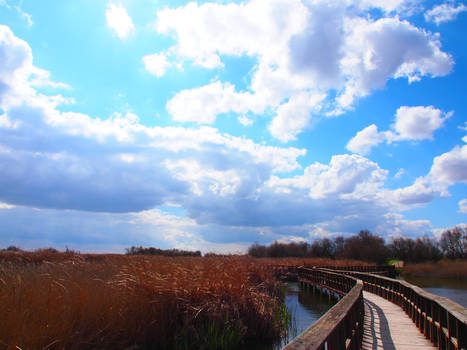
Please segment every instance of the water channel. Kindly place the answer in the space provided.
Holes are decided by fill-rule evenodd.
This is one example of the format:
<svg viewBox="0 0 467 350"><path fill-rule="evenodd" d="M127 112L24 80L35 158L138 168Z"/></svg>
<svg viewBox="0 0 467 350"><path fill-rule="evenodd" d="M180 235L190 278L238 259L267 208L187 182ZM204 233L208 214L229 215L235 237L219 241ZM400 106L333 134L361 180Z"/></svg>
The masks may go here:
<svg viewBox="0 0 467 350"><path fill-rule="evenodd" d="M278 343L273 345L272 347L261 349L264 350L279 350L314 323L332 307L337 302L329 297L316 292L314 293L300 288L298 282L288 282L285 287L285 303L291 315L291 322L288 331L288 336Z"/></svg>

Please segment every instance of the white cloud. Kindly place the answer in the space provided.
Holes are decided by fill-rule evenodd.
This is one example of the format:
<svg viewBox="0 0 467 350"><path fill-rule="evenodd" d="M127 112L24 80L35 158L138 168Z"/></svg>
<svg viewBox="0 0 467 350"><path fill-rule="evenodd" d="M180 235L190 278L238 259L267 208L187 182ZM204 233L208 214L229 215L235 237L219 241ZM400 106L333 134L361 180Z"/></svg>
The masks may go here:
<svg viewBox="0 0 467 350"><path fill-rule="evenodd" d="M16 105L21 104L24 98L38 95L32 86L47 86L55 88L70 88L68 84L54 82L49 79L50 73L44 70L38 68L33 65L33 58L31 49L27 43L14 35L10 28L4 25L0 25L0 60L2 63L0 66L0 102L4 109ZM48 96L40 95L38 98L49 101L62 99L62 96Z"/></svg>
<svg viewBox="0 0 467 350"><path fill-rule="evenodd" d="M9 209L16 208L14 207L16 206L12 205L6 203L0 202L0 210L3 209Z"/></svg>
<svg viewBox="0 0 467 350"><path fill-rule="evenodd" d="M396 140L414 140L433 139L433 132L442 127L447 119L452 116L453 112L443 113L442 111L431 106L426 107L422 106L413 107L403 106L396 111L396 120L393 128L396 133L393 138Z"/></svg>
<svg viewBox="0 0 467 350"><path fill-rule="evenodd" d="M452 150L434 158L432 167L429 176L431 177L431 181L437 183L445 184L446 186L451 185L457 182L467 182L467 145L463 145L462 147L458 146L454 147Z"/></svg>
<svg viewBox="0 0 467 350"><path fill-rule="evenodd" d="M64 244L70 240L91 239L103 246L109 244L110 236L99 232L116 232L112 237L121 246L148 242L152 245L188 247L206 243L219 244L225 242L238 246L256 239L273 239L291 235L295 237L306 236L313 225L325 225L341 232L356 232L364 222L369 229L389 220L384 217L393 210L384 197L384 183L388 173L377 164L359 155L335 155L328 164L316 162L301 172L298 158L306 154L304 149L268 146L243 138L221 133L215 128L203 126L197 128L144 126L133 113L115 113L106 120L75 112L62 112L56 107L65 101L62 97L39 95L31 84L35 69L29 45L15 36L8 27L0 26L0 56L5 64L0 67L0 107L3 111L0 121L0 202L17 207L0 211L2 228L19 226L17 222L24 222ZM209 124L219 114L232 110L243 114L264 102L253 101L256 95L250 92L237 92L232 84L218 82L175 96L173 117ZM316 94L310 90L308 95L302 95L304 90L296 89L300 94L290 94L289 102L306 105L299 112L321 105L319 100L307 105ZM157 210L168 203L180 206L186 215L180 218ZM31 240L35 237L26 226L21 226L17 233ZM196 113L181 109L181 101L186 101ZM77 223L67 231L65 239L63 233L71 221ZM295 136L299 127L285 131ZM286 177L291 170L300 173L294 177ZM278 105L286 110L285 102L278 98ZM277 114L292 118L292 113L281 113ZM296 96L305 96L302 101Z"/></svg>
<svg viewBox="0 0 467 350"><path fill-rule="evenodd" d="M50 80L50 72L45 70L34 67L31 73L32 77L29 82L31 86L36 87L43 87L45 86L60 89L71 89L71 86L65 83L59 82L54 82Z"/></svg>
<svg viewBox="0 0 467 350"><path fill-rule="evenodd" d="M462 213L467 214L467 199L464 199L458 202L459 208L459 212Z"/></svg>
<svg viewBox="0 0 467 350"><path fill-rule="evenodd" d="M375 232L389 232L386 238L402 236L407 237L419 237L423 235L431 233L433 228L432 223L428 220L410 220L404 219L402 215L394 213L389 213L384 216L385 220L384 220L376 227Z"/></svg>
<svg viewBox="0 0 467 350"><path fill-rule="evenodd" d="M252 125L254 121L250 119L244 115L242 115L237 118L240 123L245 126L247 126Z"/></svg>
<svg viewBox="0 0 467 350"><path fill-rule="evenodd" d="M387 175L387 171L382 169L375 163L363 157L356 155L336 155L332 157L329 165L322 164L317 162L309 166L304 170L304 174L296 176L292 178L285 178L272 177L268 184L272 188L276 191L284 192L284 188L289 190L285 193L290 193L293 188L298 189L306 190L311 198L317 199L332 196L344 196L356 198L362 198L369 195L374 197L376 193L383 185Z"/></svg>
<svg viewBox="0 0 467 350"><path fill-rule="evenodd" d="M351 3L343 0L334 2L314 1L309 2L277 0L269 1L252 0L238 4L207 3L200 5L193 3L173 9L166 8L157 12L156 30L161 34L172 35L177 43L165 53L173 56L171 60L185 60L207 68L218 68L223 66L222 55L246 55L258 59L247 92L235 92L235 87L217 82L196 89L183 91L183 96L177 95L175 102L169 101L169 111L178 121L215 122L216 115L232 111L238 113L249 111L259 115L269 108L277 114L270 127L271 133L284 141L293 140L304 128L309 127L309 114L315 111L301 107L296 118L289 118L287 111L297 108L302 95L328 96L322 104L321 114L336 115L352 108L358 99L368 95L376 89L383 88L389 79L406 78L411 82L427 77L443 76L450 72L454 63L452 57L442 51L439 37L391 14L407 11L414 6L411 1L361 1ZM383 17L374 19L366 15L370 9L382 9ZM202 112L193 97L200 98L207 114ZM194 109L182 107L186 99ZM291 127L286 129L286 121L291 123Z"/></svg>
<svg viewBox="0 0 467 350"><path fill-rule="evenodd" d="M232 111L238 113L244 113L248 112L249 108L245 100L251 99L251 94L247 92L243 93L237 93L234 86L229 83L221 83L219 80L212 83L195 89L183 90L177 93L172 99L167 102L167 111L171 114L173 119L177 121L188 122L195 122L201 124L210 124L214 123L218 114L225 113Z"/></svg>
<svg viewBox="0 0 467 350"><path fill-rule="evenodd" d="M321 103L324 99L326 95L311 95L307 93L303 93L292 96L289 101L281 105L277 109L277 114L273 119L269 127L271 135L284 142L296 139L296 135L304 129L309 123L312 111L316 111L320 109Z"/></svg>
<svg viewBox="0 0 467 350"><path fill-rule="evenodd" d="M130 35L135 29L131 18L128 14L126 9L121 5L114 4L112 3L108 3L106 12L106 16L107 26L115 31L117 35L120 39L124 39Z"/></svg>
<svg viewBox="0 0 467 350"><path fill-rule="evenodd" d="M444 126L445 121L453 115L453 112L444 113L444 112L431 106L418 106L414 107L402 106L397 111L395 117L395 123L391 126L391 130L383 132L378 132L377 126L373 124L358 132L348 143L346 148L352 152L365 155L371 152L371 148L383 142L389 143L410 140L418 141L428 139L433 139L433 132Z"/></svg>
<svg viewBox="0 0 467 350"><path fill-rule="evenodd" d="M429 173L425 176L417 178L415 182L411 185L406 187L393 190L383 190L380 195L387 201L392 203L401 210L409 209L415 206L425 205L440 196L445 197L449 196L448 188L457 183L467 183L467 145L453 147L452 150L434 158L432 166Z"/></svg>
<svg viewBox="0 0 467 350"><path fill-rule="evenodd" d="M182 69L181 65L173 62L169 61L166 53L162 52L161 53L157 53L149 55L143 56L142 60L145 66L145 69L156 77L160 77L164 75L168 68L175 66L179 69Z"/></svg>
<svg viewBox="0 0 467 350"><path fill-rule="evenodd" d="M31 74L33 69L32 62L32 54L29 45L24 41L16 37L12 32L9 27L0 24L0 57L2 64L0 67L0 101L4 103L9 94L10 98L21 91L28 91L32 90L28 88L27 79Z"/></svg>
<svg viewBox="0 0 467 350"><path fill-rule="evenodd" d="M247 3L237 4L232 3L228 4L207 3L200 5L192 2L184 6L173 9L166 8L157 12L156 30L162 34L173 34L177 39L177 43L174 49L178 56L193 60L194 63L208 68L223 66L219 54L239 55L246 54L250 55L267 54L268 59L278 53L291 34L296 32L304 25L303 4L297 0L288 1L282 0L275 0L270 2L258 1L251 1Z"/></svg>
<svg viewBox="0 0 467 350"><path fill-rule="evenodd" d="M193 194L200 196L207 192L211 192L215 195L224 196L222 197L235 194L238 190L245 176L240 169L217 170L212 168L207 168L194 159L189 160L181 160L177 161L167 160L166 163L167 168L173 173L174 177L187 182L190 183Z"/></svg>
<svg viewBox="0 0 467 350"><path fill-rule="evenodd" d="M435 198L439 196L439 192L433 185L430 181L423 177L419 177L413 184L404 188L400 188L395 190L385 192L384 196L387 200L397 204L397 205L401 206L400 209L406 208L410 208L413 206L417 206L424 205L430 202Z"/></svg>
<svg viewBox="0 0 467 350"><path fill-rule="evenodd" d="M384 87L387 80L393 78L407 78L409 82L420 80L424 76L442 76L447 74L451 71L453 64L452 58L440 49L441 45L437 37L418 28L406 21L402 21L397 18L382 18L375 21L361 18L349 18L346 22L346 28L348 32L344 46L345 56L341 59L342 73L346 82L341 94L337 97L337 102L340 107L346 109L352 106L356 98L367 96L371 91Z"/></svg>
<svg viewBox="0 0 467 350"><path fill-rule="evenodd" d="M352 152L357 153L364 155L370 153L372 147L373 147L384 141L386 138L384 133L379 133L376 125L372 124L357 133L347 144L346 148Z"/></svg>
<svg viewBox="0 0 467 350"><path fill-rule="evenodd" d="M461 3L456 7L454 1L448 1L448 2L434 7L430 10L425 13L425 20L428 22L433 22L437 25L441 25L439 24L450 21L455 19L459 13L467 11L467 6Z"/></svg>
<svg viewBox="0 0 467 350"><path fill-rule="evenodd" d="M291 171L300 168L297 158L305 154L306 150L261 145L247 139L219 133L217 129L206 127L194 129L179 127L147 127L141 124L137 116L131 113L115 113L105 120L74 112L60 112L56 107L67 100L58 96L46 96L38 94L31 86L30 78L38 69L32 65L31 49L25 42L15 37L8 27L0 26L0 54L6 63L0 67L0 80L2 84L0 107L3 112L0 118L0 166L4 169L0 178L1 195L0 201L14 205L107 212L122 212L148 210L167 202L183 204L195 181L204 192L217 196L238 196L244 198L256 195L256 191L272 173ZM190 159L202 169L210 169L200 178L182 178L168 166L168 158L181 170ZM220 86L228 91L234 91L228 85ZM4 98L13 95L16 103Z"/></svg>

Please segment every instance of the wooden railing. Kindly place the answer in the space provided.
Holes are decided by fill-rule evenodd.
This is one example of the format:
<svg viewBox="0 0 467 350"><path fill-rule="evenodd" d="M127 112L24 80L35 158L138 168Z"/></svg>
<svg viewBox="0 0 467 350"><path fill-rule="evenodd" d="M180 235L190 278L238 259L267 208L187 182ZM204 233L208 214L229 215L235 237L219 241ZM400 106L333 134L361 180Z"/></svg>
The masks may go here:
<svg viewBox="0 0 467 350"><path fill-rule="evenodd" d="M363 265L341 266L335 266L331 265L321 266L309 266L305 266L306 267L311 269L316 268L333 270L344 271L352 271L370 273L382 275L394 278L396 275L396 270L394 266L390 265ZM298 266L282 265L273 265L272 268L275 272L275 273L280 275L297 273Z"/></svg>
<svg viewBox="0 0 467 350"><path fill-rule="evenodd" d="M311 268L317 268L330 270L337 271L351 271L358 272L371 273L385 276L393 278L396 277L396 270L395 266L391 265L363 265L341 266L335 266L330 265L326 266L305 266Z"/></svg>
<svg viewBox="0 0 467 350"><path fill-rule="evenodd" d="M362 292L363 290L363 282L350 276L318 269L298 268L299 283L307 284L326 289L342 296L341 300L316 322L291 342L282 349L285 350L324 350L349 349L356 350L360 348L363 332L364 305Z"/></svg>
<svg viewBox="0 0 467 350"><path fill-rule="evenodd" d="M438 349L454 350L467 349L467 309L447 298L435 295L404 281L393 279L372 274L357 272L346 272L351 275L363 281L365 290L376 294L400 306L412 320L420 330Z"/></svg>

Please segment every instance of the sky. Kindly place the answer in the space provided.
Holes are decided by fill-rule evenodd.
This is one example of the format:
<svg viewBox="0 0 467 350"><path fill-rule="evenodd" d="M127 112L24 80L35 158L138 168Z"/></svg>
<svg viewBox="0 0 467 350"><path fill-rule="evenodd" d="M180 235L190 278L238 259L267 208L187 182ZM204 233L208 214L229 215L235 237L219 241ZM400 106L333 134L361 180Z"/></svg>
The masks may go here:
<svg viewBox="0 0 467 350"><path fill-rule="evenodd" d="M467 223L467 44L467 5L460 1L382 0L255 0L236 1L92 0L0 0L0 247L76 249L85 252L118 252L135 245L241 254L253 243L312 241L322 237L349 236L365 228L389 241L395 237L437 237L444 229Z"/></svg>

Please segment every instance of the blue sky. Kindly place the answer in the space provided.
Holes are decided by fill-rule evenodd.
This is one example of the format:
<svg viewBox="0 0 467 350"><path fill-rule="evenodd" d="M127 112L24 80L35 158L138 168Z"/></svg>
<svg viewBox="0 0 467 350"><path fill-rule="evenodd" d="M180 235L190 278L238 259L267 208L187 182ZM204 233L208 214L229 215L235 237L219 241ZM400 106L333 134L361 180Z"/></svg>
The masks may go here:
<svg viewBox="0 0 467 350"><path fill-rule="evenodd" d="M222 252L243 252L252 242L299 241L353 234L365 228L384 237L438 235L443 229L467 223L467 112L465 104L467 53L464 36L467 29L467 6L461 1L373 0L268 0L195 2L143 0L99 1L64 1L0 0L0 227L0 246L16 245L29 249L48 246L100 252L122 252L126 246L140 245Z"/></svg>

